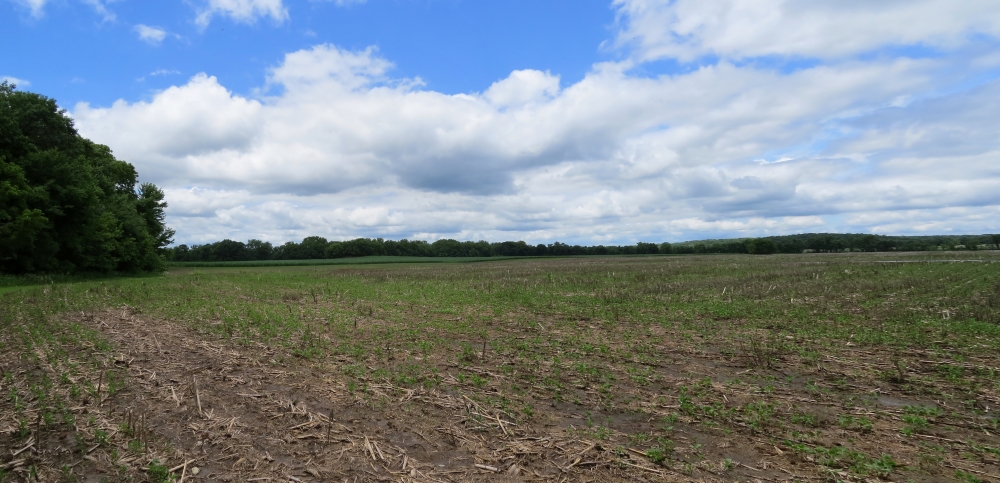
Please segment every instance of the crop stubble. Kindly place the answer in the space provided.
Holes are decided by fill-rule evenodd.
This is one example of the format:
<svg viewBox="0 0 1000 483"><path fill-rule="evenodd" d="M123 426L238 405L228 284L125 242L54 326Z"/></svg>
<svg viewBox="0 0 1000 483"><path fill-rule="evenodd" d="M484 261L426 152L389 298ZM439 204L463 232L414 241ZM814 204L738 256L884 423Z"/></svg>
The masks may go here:
<svg viewBox="0 0 1000 483"><path fill-rule="evenodd" d="M431 266L175 270L163 277L46 286L3 295L3 375L0 447L10 447L0 462L7 479L20 480L34 472L46 480L152 479L167 472L186 481L552 481L793 481L826 480L1000 481L997 411L1000 384L997 257L980 251L963 257L980 261L936 263L956 255L847 255L582 258Z"/></svg>

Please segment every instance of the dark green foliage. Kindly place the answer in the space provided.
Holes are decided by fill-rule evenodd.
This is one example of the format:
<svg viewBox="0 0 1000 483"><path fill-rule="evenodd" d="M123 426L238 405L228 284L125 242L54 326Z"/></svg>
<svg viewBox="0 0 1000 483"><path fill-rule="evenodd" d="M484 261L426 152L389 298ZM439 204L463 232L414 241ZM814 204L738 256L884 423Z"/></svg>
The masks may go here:
<svg viewBox="0 0 1000 483"><path fill-rule="evenodd" d="M271 259L280 260L322 259L326 258L325 251L329 243L324 237L312 236L304 239L301 243L289 242L274 249Z"/></svg>
<svg viewBox="0 0 1000 483"><path fill-rule="evenodd" d="M151 480L156 483L166 483L172 481L173 478L166 466L162 464L157 460L153 460L148 466L148 475Z"/></svg>
<svg viewBox="0 0 1000 483"><path fill-rule="evenodd" d="M639 243L633 246L595 246L589 247L556 242L552 244L531 246L522 241L509 241L494 243L483 241L459 241L452 239L444 239L431 243L420 241L359 238L347 241L328 241L321 237L308 237L299 243L288 242L276 248L265 242L251 240L246 243L225 240L209 244L192 246L180 245L171 249L169 260L176 262L210 262L264 260L304 260L350 258L380 256L407 257L502 257L541 256L616 255L632 255L670 253L670 244Z"/></svg>
<svg viewBox="0 0 1000 483"><path fill-rule="evenodd" d="M274 251L274 249L271 243L255 239L252 239L247 242L246 246L247 254L250 260L267 260L271 259Z"/></svg>
<svg viewBox="0 0 1000 483"><path fill-rule="evenodd" d="M458 257L472 257L491 256L492 252L490 244L484 241L474 242L462 242L452 239L442 239L431 244L431 246L437 256Z"/></svg>
<svg viewBox="0 0 1000 483"><path fill-rule="evenodd" d="M138 185L138 175L132 165L115 159L108 147L94 143L78 135L71 121L52 99L37 94L18 91L5 81L0 86L0 272L11 273L96 271L101 272L130 272L163 270L163 248L171 243L173 232L164 225L164 194L156 186L148 183Z"/></svg>
<svg viewBox="0 0 1000 483"><path fill-rule="evenodd" d="M532 246L523 241L485 242L461 241L445 239L434 242L401 240L397 241L378 238L358 238L353 240L328 242L323 237L308 237L300 243L290 242L273 249L270 243L253 240L244 243L228 240L190 247L182 245L170 249L170 260L177 262L202 262L329 259L380 256L407 257L502 257L608 255L747 253L754 254L853 251L921 251L944 249L961 249L962 240L983 249L997 249L993 239L1000 240L1000 235L991 235L952 237L895 237L875 235L826 234L804 234L797 235L744 239L712 240L659 244L640 242L635 245L617 246L579 246L557 242ZM989 303L1000 304L1000 297L995 297Z"/></svg>
<svg viewBox="0 0 1000 483"><path fill-rule="evenodd" d="M636 246L636 254L655 254L659 253L658 246L654 243L649 243L639 242Z"/></svg>
<svg viewBox="0 0 1000 483"><path fill-rule="evenodd" d="M776 254L777 248L773 241L768 239L760 238L758 239L748 239L745 243L747 253L752 254Z"/></svg>
<svg viewBox="0 0 1000 483"><path fill-rule="evenodd" d="M359 238L354 240L343 242L331 242L324 252L325 258L343 258L369 256L385 255L385 250L381 239L375 239Z"/></svg>
<svg viewBox="0 0 1000 483"><path fill-rule="evenodd" d="M228 260L245 260L249 259L249 254L246 245L242 243L227 239L215 244L214 249L218 258Z"/></svg>
<svg viewBox="0 0 1000 483"><path fill-rule="evenodd" d="M749 253L751 239L754 245L768 241L774 245L775 253L832 252L861 251L866 252L955 250L1000 249L1000 235L928 236L894 236L863 234L810 233L749 239L702 240L677 243L672 246L674 253Z"/></svg>

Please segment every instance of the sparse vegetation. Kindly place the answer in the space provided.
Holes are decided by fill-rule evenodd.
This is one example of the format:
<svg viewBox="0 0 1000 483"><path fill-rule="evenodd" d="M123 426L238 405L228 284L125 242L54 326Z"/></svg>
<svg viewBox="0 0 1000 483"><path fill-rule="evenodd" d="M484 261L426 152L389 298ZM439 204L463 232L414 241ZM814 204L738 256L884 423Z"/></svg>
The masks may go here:
<svg viewBox="0 0 1000 483"><path fill-rule="evenodd" d="M13 449L0 462L8 481L21 481L34 471L44 481L61 478L166 481L211 466L214 479L246 479L248 475L318 481L401 473L416 479L474 479L477 473L505 473L529 480L547 477L628 481L636 479L771 480L798 474L802 479L936 481L945 478L989 481L1000 473L994 409L1000 400L1000 328L981 309L1000 282L996 252L967 253L976 263L945 262L955 255L909 254L750 255L502 260L487 263L220 268L175 268L162 277L80 280L29 286L0 294L0 447Z"/></svg>

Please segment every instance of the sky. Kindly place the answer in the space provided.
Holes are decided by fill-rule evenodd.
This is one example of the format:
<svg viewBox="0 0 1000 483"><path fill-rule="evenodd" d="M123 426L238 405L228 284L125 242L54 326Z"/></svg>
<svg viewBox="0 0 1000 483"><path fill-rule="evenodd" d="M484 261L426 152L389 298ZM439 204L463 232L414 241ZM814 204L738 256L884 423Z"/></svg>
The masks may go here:
<svg viewBox="0 0 1000 483"><path fill-rule="evenodd" d="M82 135L106 146L166 192L167 220L180 244L256 238L278 243L316 235L336 240L364 237L617 244L823 232L911 235L1000 233L1000 35L1000 1L908 0L712 0L0 0L0 78L58 100Z"/></svg>

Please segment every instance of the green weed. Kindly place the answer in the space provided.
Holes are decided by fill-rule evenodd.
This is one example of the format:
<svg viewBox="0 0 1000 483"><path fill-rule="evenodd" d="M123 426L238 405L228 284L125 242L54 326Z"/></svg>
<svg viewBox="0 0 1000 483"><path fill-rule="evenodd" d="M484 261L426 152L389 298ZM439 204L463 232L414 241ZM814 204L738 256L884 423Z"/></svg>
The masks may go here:
<svg viewBox="0 0 1000 483"><path fill-rule="evenodd" d="M866 433L873 431L873 422L867 418L850 415L842 415L838 417L837 423L841 428Z"/></svg>
<svg viewBox="0 0 1000 483"><path fill-rule="evenodd" d="M168 468L157 460L153 460L148 466L148 470L147 473L150 479L154 483L168 483L174 481L174 477L168 470Z"/></svg>
<svg viewBox="0 0 1000 483"><path fill-rule="evenodd" d="M645 452L652 462L659 465L665 465L666 463L673 454L675 449L675 443L667 439L661 438L657 440L657 445Z"/></svg>

